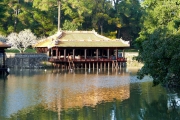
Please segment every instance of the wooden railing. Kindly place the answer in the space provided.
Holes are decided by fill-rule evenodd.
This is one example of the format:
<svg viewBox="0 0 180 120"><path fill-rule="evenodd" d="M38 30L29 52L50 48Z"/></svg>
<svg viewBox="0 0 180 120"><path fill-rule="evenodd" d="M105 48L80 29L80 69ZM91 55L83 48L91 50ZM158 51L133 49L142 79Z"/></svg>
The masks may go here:
<svg viewBox="0 0 180 120"><path fill-rule="evenodd" d="M110 61L108 62L116 60L119 62L127 62L127 59L122 57L117 59L116 59L108 58L110 59L106 58L97 58L99 59L95 58L85 58L87 59L83 58L75 59L70 58L72 59L67 58L63 59L65 58L59 58L51 57L47 60L50 62L67 62L71 61L78 62L106 62Z"/></svg>

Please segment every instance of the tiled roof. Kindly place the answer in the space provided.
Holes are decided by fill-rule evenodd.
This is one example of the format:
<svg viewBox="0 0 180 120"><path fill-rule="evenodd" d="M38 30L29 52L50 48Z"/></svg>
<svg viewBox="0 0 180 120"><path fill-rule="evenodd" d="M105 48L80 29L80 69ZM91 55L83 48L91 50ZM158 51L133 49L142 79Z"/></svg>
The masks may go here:
<svg viewBox="0 0 180 120"><path fill-rule="evenodd" d="M40 41L34 46L37 47L51 47L55 46L60 47L129 47L129 44L126 42L122 40L112 40L106 37L100 35L93 31L65 31L57 33L57 34Z"/></svg>
<svg viewBox="0 0 180 120"><path fill-rule="evenodd" d="M2 42L0 42L0 48L9 48L12 47Z"/></svg>

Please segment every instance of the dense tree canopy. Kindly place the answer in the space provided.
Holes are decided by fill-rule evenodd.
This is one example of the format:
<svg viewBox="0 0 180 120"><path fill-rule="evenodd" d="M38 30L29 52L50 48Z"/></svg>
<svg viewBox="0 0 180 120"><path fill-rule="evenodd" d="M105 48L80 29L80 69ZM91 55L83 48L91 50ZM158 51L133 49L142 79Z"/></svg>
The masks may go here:
<svg viewBox="0 0 180 120"><path fill-rule="evenodd" d="M5 11L5 3L4 5L2 1L4 0L0 0L0 34L4 34L2 33L3 29L3 23L2 25L5 15L6 14L2 11Z"/></svg>
<svg viewBox="0 0 180 120"><path fill-rule="evenodd" d="M154 85L156 85L160 83L163 84L180 84L180 66L179 64L180 60L180 56L179 52L180 48L180 28L179 30L180 22L180 1L178 0L162 0L158 1L152 0L145 0L143 3L143 7L145 11L142 18L143 20L143 24L142 29L140 33L140 37L136 40L136 44L139 50L139 55L136 59L144 63L144 67L139 71L139 77L141 78L145 75L149 75L153 77L154 81Z"/></svg>
<svg viewBox="0 0 180 120"><path fill-rule="evenodd" d="M44 36L48 36L55 33L58 28L58 3L60 2L61 13L60 14L60 23L61 29L66 30L90 30L94 29L101 34L113 38L118 38L122 37L126 40L134 39L138 36L139 28L139 22L141 10L140 4L138 0L4 0L0 5L1 12L5 14L2 17L1 28L0 30L1 34L7 35L13 32L19 32L25 29L29 29L39 37Z"/></svg>

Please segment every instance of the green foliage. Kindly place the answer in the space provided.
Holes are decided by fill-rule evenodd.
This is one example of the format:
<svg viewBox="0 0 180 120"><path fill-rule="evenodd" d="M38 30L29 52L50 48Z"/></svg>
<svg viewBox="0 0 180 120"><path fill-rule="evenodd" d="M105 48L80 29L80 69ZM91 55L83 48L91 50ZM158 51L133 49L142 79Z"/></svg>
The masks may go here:
<svg viewBox="0 0 180 120"><path fill-rule="evenodd" d="M58 1L60 1L61 5L60 26L65 30L72 30L76 29L81 30L90 30L94 29L101 34L108 36L112 36L111 32L118 31L115 36L113 33L113 39L114 37L118 38L122 37L127 40L136 38L139 31L139 19L141 14L140 7L138 0L120 0L114 1L114 6L111 1L107 0L24 0L26 1L18 0L5 0L0 3L0 16L1 14L0 23L0 33L7 36L9 34L13 32L19 32L25 29L30 29L36 36L40 37L45 36L49 36L57 31L58 21Z"/></svg>
<svg viewBox="0 0 180 120"><path fill-rule="evenodd" d="M112 39L116 39L116 36L117 32L116 31L114 32L109 32L105 34L102 34L106 36L107 36L107 37Z"/></svg>
<svg viewBox="0 0 180 120"><path fill-rule="evenodd" d="M66 19L63 25L63 30L69 30L72 31L70 30L74 31L77 30L78 26L78 25L75 24L77 23L73 23L67 20Z"/></svg>
<svg viewBox="0 0 180 120"><path fill-rule="evenodd" d="M163 1L145 0L143 5L146 13L146 16L143 17L144 20L142 29L140 33L140 37L136 40L136 45L139 50L139 55L137 58L137 60L144 63L144 67L140 70L138 74L141 79L144 75L149 75L153 77L154 81L154 85L156 85L160 83L163 84L180 84L179 77L180 79L180 67L178 63L180 62L180 58L179 54L180 46L179 44L180 40L179 22L176 21L180 18L179 13L180 6L176 3L179 3L175 0L168 0L165 2Z"/></svg>
<svg viewBox="0 0 180 120"><path fill-rule="evenodd" d="M33 7L37 8L43 11L49 11L47 10L52 9L50 8L55 6L53 5L57 5L57 0L33 0ZM59 0L59 1L60 1L61 0Z"/></svg>
<svg viewBox="0 0 180 120"><path fill-rule="evenodd" d="M2 1L4 0L0 0L0 34L4 34L3 27L3 20L5 19L2 19L6 16L5 15L4 11L7 11L5 10L6 6L5 3L4 5Z"/></svg>
<svg viewBox="0 0 180 120"><path fill-rule="evenodd" d="M116 22L116 27L117 25L118 31L117 38L121 38L121 37L126 40L132 40L136 39L139 35L138 36L140 29L140 19L142 15L142 10L140 5L139 0L121 0L120 4L117 0L117 3L115 3L116 17L117 17L119 22Z"/></svg>

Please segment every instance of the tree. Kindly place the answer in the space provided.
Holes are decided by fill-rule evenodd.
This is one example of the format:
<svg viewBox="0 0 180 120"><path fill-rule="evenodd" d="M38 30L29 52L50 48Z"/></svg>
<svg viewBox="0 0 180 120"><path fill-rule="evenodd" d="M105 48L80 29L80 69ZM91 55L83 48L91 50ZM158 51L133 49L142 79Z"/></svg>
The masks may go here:
<svg viewBox="0 0 180 120"><path fill-rule="evenodd" d="M180 11L180 1L174 0L159 1L149 0L144 0L143 5L143 7L145 11L145 13L143 17L143 25L138 39L136 39L136 45L139 50L139 55L136 59L139 61L144 63L144 65L140 71L138 73L139 78L143 78L145 76L143 75L148 75L152 76L154 84L155 85L161 84L166 85L179 84L180 86L180 64L179 66L180 58L180 53L179 55L180 46L179 41L180 43L180 28L179 30L180 22L180 15L179 17Z"/></svg>
<svg viewBox="0 0 180 120"><path fill-rule="evenodd" d="M109 10L113 8L111 7L113 7L109 1L105 0L93 0L92 2L93 6L93 10L92 13L93 13L91 17L92 17L92 25L94 29L95 27L96 31L97 29L100 34L101 32L101 36L103 34L105 26L108 26L109 23L108 22L109 19L111 19Z"/></svg>
<svg viewBox="0 0 180 120"><path fill-rule="evenodd" d="M67 20L66 19L63 25L63 30L70 30L74 31L78 29L78 25L75 24Z"/></svg>
<svg viewBox="0 0 180 120"><path fill-rule="evenodd" d="M2 42L6 42L6 38L7 39L5 36L1 35L0 35L0 41Z"/></svg>
<svg viewBox="0 0 180 120"><path fill-rule="evenodd" d="M139 30L139 11L139 4L138 0L126 0L5 0L2 2L0 2L0 16L3 15L0 19L0 34L7 35L13 32L19 32L25 29L31 29L32 32L39 37L44 36L48 36L53 34L59 30L61 25L61 29L68 30L76 29L81 30L90 30L94 29L99 32L109 37L118 38L123 36L127 36L133 39L133 38L137 37L137 34ZM71 22L70 25L67 23ZM115 34L118 33L117 37ZM126 17L123 15L126 14ZM114 2L114 4L111 3Z"/></svg>
<svg viewBox="0 0 180 120"><path fill-rule="evenodd" d="M11 45L12 48L19 50L20 53L24 53L24 52L28 47L33 45L34 43L35 45L36 40L36 36L28 29L24 29L26 30L21 31L19 34L15 33L14 32L9 35L8 35L7 39L7 43Z"/></svg>
<svg viewBox="0 0 180 120"><path fill-rule="evenodd" d="M119 38L121 37L126 40L135 40L138 36L138 34L140 30L140 20L142 13L140 4L139 0L116 0L115 5L116 17L119 18L119 23L117 25L117 38Z"/></svg>
<svg viewBox="0 0 180 120"><path fill-rule="evenodd" d="M2 1L4 0L0 0L0 18L3 18L4 16L4 12L3 11L5 10L5 6Z"/></svg>
<svg viewBox="0 0 180 120"><path fill-rule="evenodd" d="M0 31L1 35L3 33L1 32L3 29L3 22L2 22L5 16L5 12L3 11L5 11L5 7L6 7L3 3L2 1L4 0L0 0Z"/></svg>

